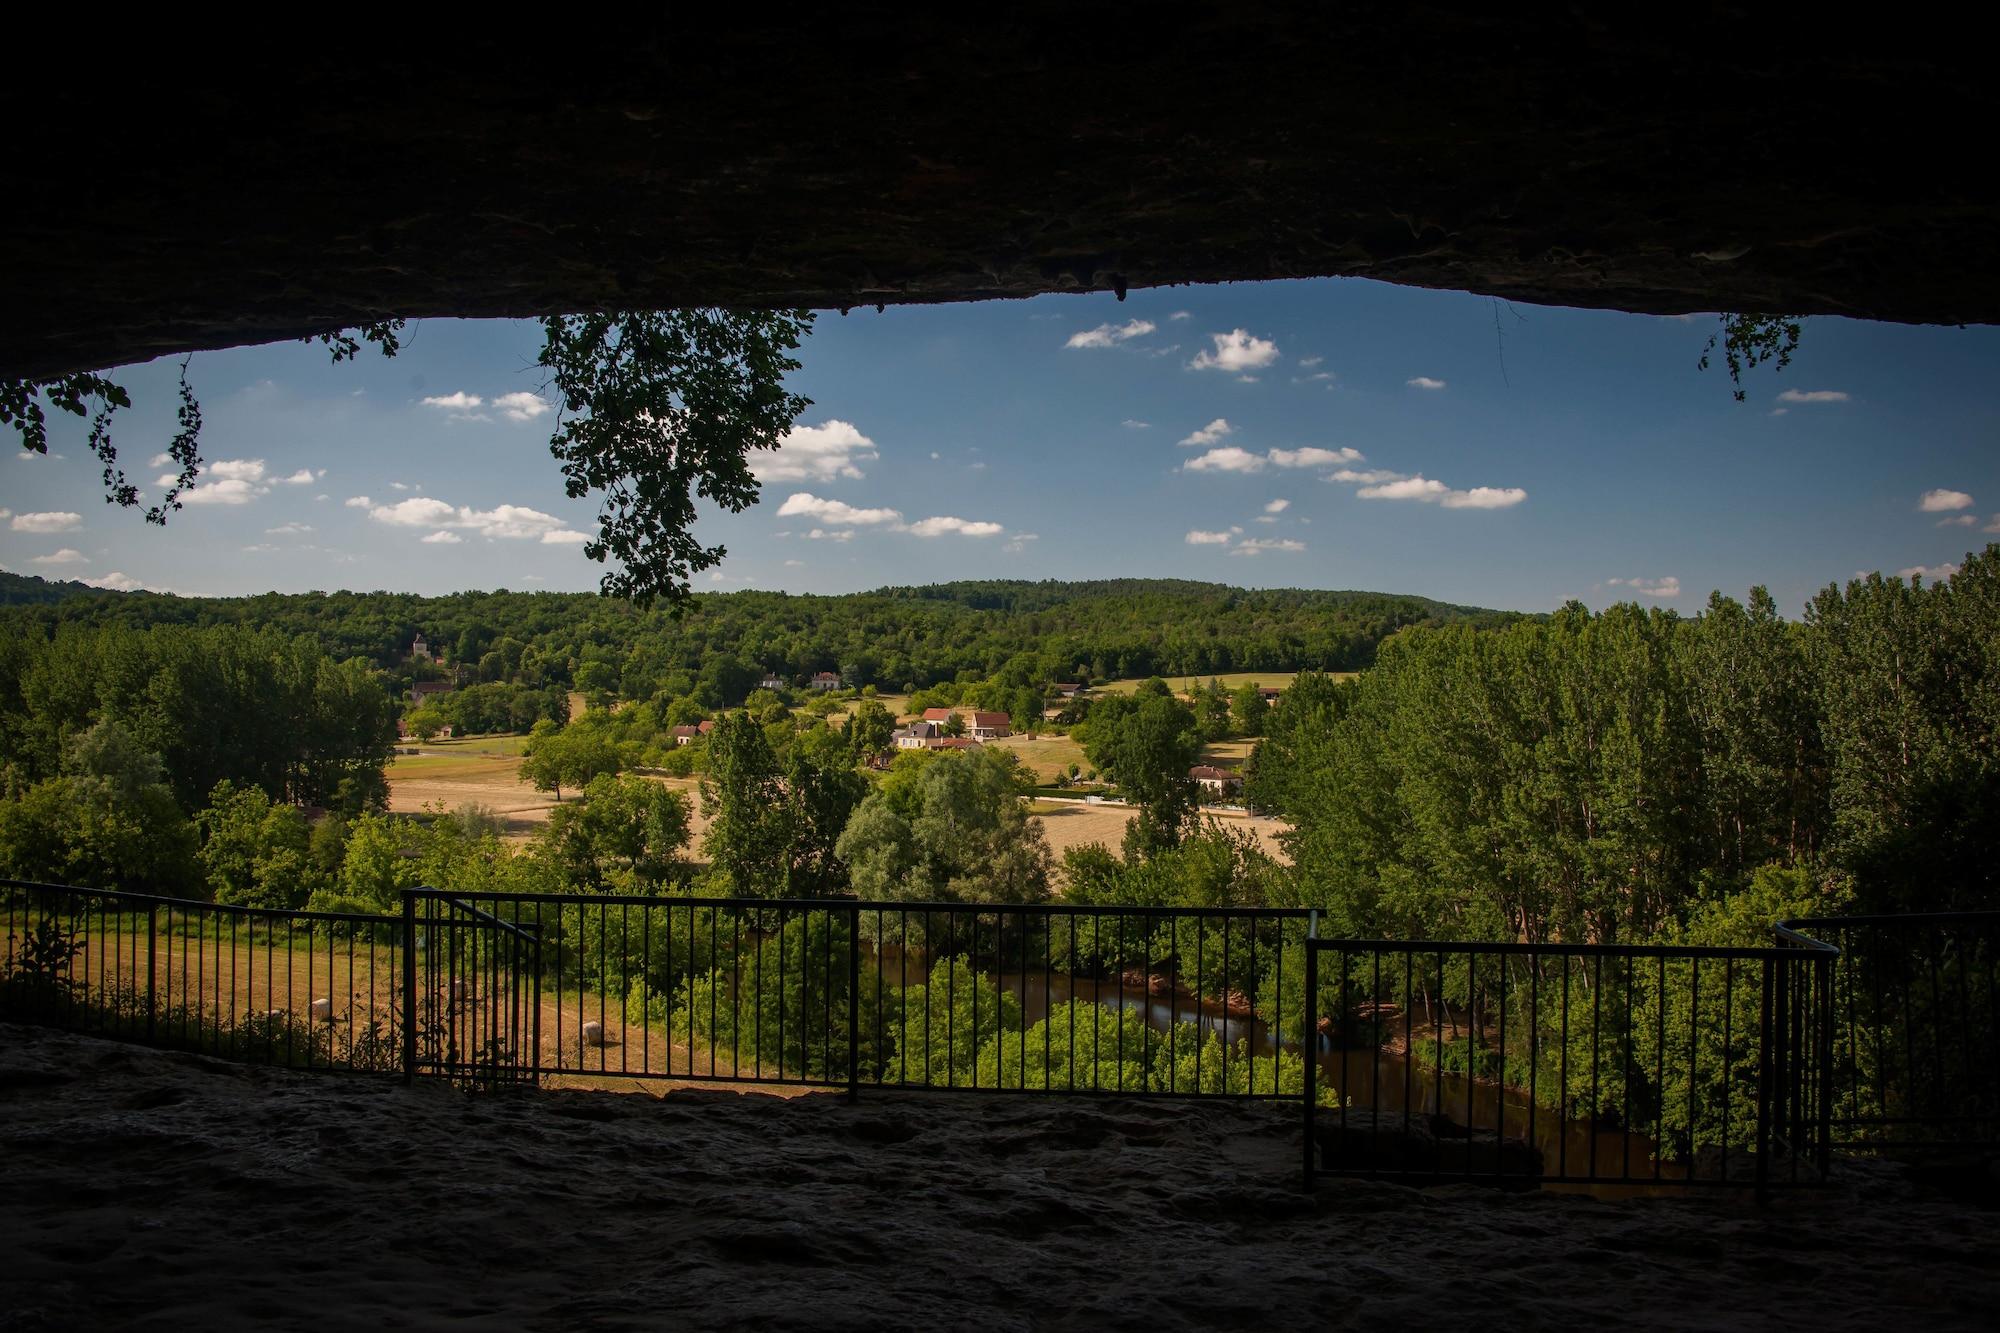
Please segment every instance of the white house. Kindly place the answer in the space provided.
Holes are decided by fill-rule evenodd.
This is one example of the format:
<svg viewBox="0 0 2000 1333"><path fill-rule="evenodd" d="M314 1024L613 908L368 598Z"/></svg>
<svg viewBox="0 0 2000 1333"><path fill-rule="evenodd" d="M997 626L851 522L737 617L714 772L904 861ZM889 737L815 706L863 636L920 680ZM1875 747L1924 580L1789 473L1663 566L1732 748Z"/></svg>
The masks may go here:
<svg viewBox="0 0 2000 1333"><path fill-rule="evenodd" d="M833 691L842 688L842 678L838 673L822 671L814 674L810 682L811 689L818 691Z"/></svg>

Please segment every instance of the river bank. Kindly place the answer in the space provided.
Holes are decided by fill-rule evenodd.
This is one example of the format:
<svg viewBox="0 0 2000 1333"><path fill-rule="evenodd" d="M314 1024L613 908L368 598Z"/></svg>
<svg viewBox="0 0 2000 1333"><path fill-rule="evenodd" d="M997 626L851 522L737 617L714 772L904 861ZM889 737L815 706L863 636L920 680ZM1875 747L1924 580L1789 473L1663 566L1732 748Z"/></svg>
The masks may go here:
<svg viewBox="0 0 2000 1333"><path fill-rule="evenodd" d="M663 1099L582 1092L472 1097L445 1087L240 1067L24 1027L0 1025L0 1253L0 1327L499 1327L1022 1328L1414 1326L1467 1315L1504 1326L1978 1326L2000 1295L2000 1214L1950 1204L1883 1167L1851 1171L1836 1188L1759 1208L1735 1197L1625 1201L1334 1181L1308 1197L1296 1185L1298 1130L1291 1108L1046 1098L871 1094L860 1100L679 1091Z"/></svg>

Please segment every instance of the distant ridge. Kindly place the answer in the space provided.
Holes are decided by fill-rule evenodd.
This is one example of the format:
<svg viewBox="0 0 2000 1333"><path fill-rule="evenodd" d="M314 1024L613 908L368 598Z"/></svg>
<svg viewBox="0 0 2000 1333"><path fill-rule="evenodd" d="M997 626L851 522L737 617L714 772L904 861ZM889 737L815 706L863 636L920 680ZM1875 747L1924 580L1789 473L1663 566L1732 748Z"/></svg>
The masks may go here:
<svg viewBox="0 0 2000 1333"><path fill-rule="evenodd" d="M49 580L33 575L21 575L0 569L0 606L49 604L79 597L119 597L124 595L74 580Z"/></svg>

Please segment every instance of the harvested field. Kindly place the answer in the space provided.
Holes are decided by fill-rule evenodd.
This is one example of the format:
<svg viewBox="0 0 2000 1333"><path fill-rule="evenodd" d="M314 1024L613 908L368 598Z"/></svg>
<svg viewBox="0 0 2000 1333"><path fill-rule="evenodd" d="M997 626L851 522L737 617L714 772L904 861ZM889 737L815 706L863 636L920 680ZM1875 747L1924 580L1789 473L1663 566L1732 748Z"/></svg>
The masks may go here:
<svg viewBox="0 0 2000 1333"><path fill-rule="evenodd" d="M1019 1329L1414 1328L1458 1316L1508 1328L1984 1328L2000 1295L2000 1213L1954 1202L1894 1166L1853 1164L1828 1189L1782 1196L1765 1208L1732 1194L1603 1202L1584 1196L1335 1180L1303 1193L1296 1108L1207 1102L870 1093L860 1099L681 1090L659 1099L574 1090L475 1095L435 1082L248 1068L27 1027L0 1024L0 1247L0 1302L10 1328L474 1328Z"/></svg>
<svg viewBox="0 0 2000 1333"><path fill-rule="evenodd" d="M1068 847L1094 842L1102 843L1115 852L1120 848L1127 821L1135 814L1132 808L1119 805L1091 805L1038 800L1030 808L1042 823L1049 843L1058 860ZM1204 816L1212 815L1230 828L1246 828L1254 834L1265 851L1281 861L1288 860L1276 837L1290 827L1282 821L1264 816L1254 816L1218 811L1204 811Z"/></svg>

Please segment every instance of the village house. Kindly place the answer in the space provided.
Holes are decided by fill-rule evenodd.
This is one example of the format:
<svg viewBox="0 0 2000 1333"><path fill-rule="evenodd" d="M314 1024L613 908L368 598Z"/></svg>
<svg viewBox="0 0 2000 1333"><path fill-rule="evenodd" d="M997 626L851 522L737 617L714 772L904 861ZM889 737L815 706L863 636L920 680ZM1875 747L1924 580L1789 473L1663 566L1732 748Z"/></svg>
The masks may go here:
<svg viewBox="0 0 2000 1333"><path fill-rule="evenodd" d="M822 671L814 674L810 682L811 689L818 691L832 691L842 689L842 678L838 673Z"/></svg>
<svg viewBox="0 0 2000 1333"><path fill-rule="evenodd" d="M894 731L892 735L893 745L900 750L913 750L931 748L944 737L940 725L927 720L915 722Z"/></svg>
<svg viewBox="0 0 2000 1333"><path fill-rule="evenodd" d="M438 681L422 681L414 684L409 696L414 706L421 707L441 696L452 691L453 687L450 682Z"/></svg>
<svg viewBox="0 0 2000 1333"><path fill-rule="evenodd" d="M1058 697L1066 700L1073 699L1086 692L1086 687L1078 683L1072 682L1059 682L1054 684L1052 688Z"/></svg>
<svg viewBox="0 0 2000 1333"><path fill-rule="evenodd" d="M1196 765L1189 770L1189 776L1207 793L1223 796L1241 792L1244 780L1237 771L1206 765Z"/></svg>
<svg viewBox="0 0 2000 1333"><path fill-rule="evenodd" d="M427 661L432 660L432 655L424 635L419 630L415 634L409 654L409 659Z"/></svg>
<svg viewBox="0 0 2000 1333"><path fill-rule="evenodd" d="M1258 693L1267 707L1276 705L1282 696L1283 692L1282 688L1274 687L1259 687Z"/></svg>
<svg viewBox="0 0 2000 1333"><path fill-rule="evenodd" d="M925 710L922 721L943 729L955 715L961 720L964 736L981 741L1006 738L1011 734L1009 715L1003 712L993 712L952 708L931 708Z"/></svg>
<svg viewBox="0 0 2000 1333"><path fill-rule="evenodd" d="M776 692L782 692L788 688L788 683L780 676L774 672L766 671L759 684L760 689Z"/></svg>
<svg viewBox="0 0 2000 1333"><path fill-rule="evenodd" d="M695 725L679 725L672 728L671 733L675 746L680 747L691 743L695 740L707 736L712 730L714 725L712 721L705 720Z"/></svg>

